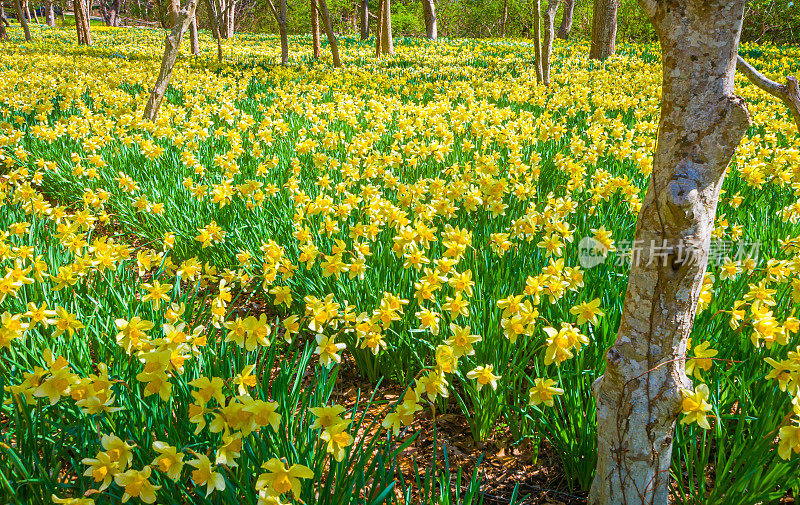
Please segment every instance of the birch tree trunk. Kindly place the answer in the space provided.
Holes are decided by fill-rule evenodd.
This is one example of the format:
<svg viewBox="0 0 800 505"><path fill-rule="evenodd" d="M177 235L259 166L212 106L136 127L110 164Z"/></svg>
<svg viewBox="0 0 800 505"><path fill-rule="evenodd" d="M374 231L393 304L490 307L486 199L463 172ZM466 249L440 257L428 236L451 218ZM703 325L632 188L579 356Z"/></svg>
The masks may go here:
<svg viewBox="0 0 800 505"><path fill-rule="evenodd" d="M315 59L319 59L321 55L320 32L318 13L317 6L317 0L311 0L311 18L312 38L313 50Z"/></svg>
<svg viewBox="0 0 800 505"><path fill-rule="evenodd" d="M23 27L26 42L31 42L32 40L29 26L27 20L23 14L23 8L20 0L15 0L15 7L18 19Z"/></svg>
<svg viewBox="0 0 800 505"><path fill-rule="evenodd" d="M366 40L369 36L369 4L368 0L361 0L360 9L360 32L361 40Z"/></svg>
<svg viewBox="0 0 800 505"><path fill-rule="evenodd" d="M25 0L25 10L29 20L30 20L31 16L31 12L30 5L29 1ZM35 7L34 6L33 13L33 19L35 20L36 24L41 24L39 20L37 12Z"/></svg>
<svg viewBox="0 0 800 505"><path fill-rule="evenodd" d="M383 19L382 23L381 40L381 50L382 54L386 54L393 55L394 53L391 17L391 0L383 0L383 10L382 15Z"/></svg>
<svg viewBox="0 0 800 505"><path fill-rule="evenodd" d="M734 95L734 78L745 0L639 0L659 36L663 58L663 74L661 116L653 170L638 220L634 243L645 244L634 256L616 342L608 351L606 372L591 388L597 401L598 464L590 495L591 505L624 504L667 505L674 424L681 410L681 389L692 386L685 374L686 343L692 328L708 256L720 190L729 163L749 124L749 116L743 99Z"/></svg>
<svg viewBox="0 0 800 505"><path fill-rule="evenodd" d="M566 0L562 15L562 20L557 33L558 38L565 40L569 38L573 22L573 14L576 0Z"/></svg>
<svg viewBox="0 0 800 505"><path fill-rule="evenodd" d="M339 54L337 40L332 28L329 11L325 0L318 0L319 11L322 17L324 26L331 49L334 67L339 69L341 66L340 56Z"/></svg>
<svg viewBox="0 0 800 505"><path fill-rule="evenodd" d="M168 19L170 29L175 26L175 24L177 21L180 8L180 4L179 0L169 0L169 8L168 15L169 15Z"/></svg>
<svg viewBox="0 0 800 505"><path fill-rule="evenodd" d="M617 12L619 0L594 0L590 53L589 58L603 61L615 53L615 44L617 28Z"/></svg>
<svg viewBox="0 0 800 505"><path fill-rule="evenodd" d="M543 81L543 65L542 58L541 35L541 0L534 0L533 3L534 14L533 31L533 35L535 47L535 56L536 74L537 82L540 83Z"/></svg>
<svg viewBox="0 0 800 505"><path fill-rule="evenodd" d="M189 27L190 39L190 46L192 55L197 55L200 53L199 44L199 36L198 32L197 23L196 9L192 14L191 19Z"/></svg>
<svg viewBox="0 0 800 505"><path fill-rule="evenodd" d="M165 49L158 77L150 95L144 111L144 118L150 121L155 121L168 86L170 81L179 50L181 40L190 23L193 14L194 14L198 0L188 0L186 4L179 10L176 21L171 30L165 38Z"/></svg>
<svg viewBox="0 0 800 505"><path fill-rule="evenodd" d="M432 40L436 40L438 35L437 32L437 20L435 6L433 0L422 0L424 16L426 27L426 34L428 39Z"/></svg>
<svg viewBox="0 0 800 505"><path fill-rule="evenodd" d="M542 48L542 61L543 81L546 86L550 86L551 59L555 27L555 17L561 0L549 0L548 5L545 11L545 33Z"/></svg>

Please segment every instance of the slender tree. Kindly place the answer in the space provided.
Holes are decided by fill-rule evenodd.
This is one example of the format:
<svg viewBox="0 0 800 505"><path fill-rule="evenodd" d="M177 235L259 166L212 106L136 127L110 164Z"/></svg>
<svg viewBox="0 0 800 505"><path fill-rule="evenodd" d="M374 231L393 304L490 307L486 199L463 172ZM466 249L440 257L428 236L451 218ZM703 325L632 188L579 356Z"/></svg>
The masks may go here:
<svg viewBox="0 0 800 505"><path fill-rule="evenodd" d="M360 32L361 40L366 40L369 36L369 0L361 0L360 7Z"/></svg>
<svg viewBox="0 0 800 505"><path fill-rule="evenodd" d="M378 5L378 14L376 22L377 26L376 27L376 58L380 57L381 53L382 40L383 38L382 33L384 28L383 25L383 5L385 0L379 0Z"/></svg>
<svg viewBox="0 0 800 505"><path fill-rule="evenodd" d="M634 243L646 245L637 250L637 260L632 263L616 342L607 352L606 373L593 384L592 390L597 402L598 464L590 495L591 505L622 504L667 505L674 425L682 408L683 391L693 387L685 372L686 350L707 263L721 187L729 163L750 122L744 100L734 94L734 74L746 0L638 0L658 33L662 52L663 78L659 132L650 182L638 218Z"/></svg>
<svg viewBox="0 0 800 505"><path fill-rule="evenodd" d="M221 41L222 37L220 31L220 15L213 0L205 0L208 12L213 35L217 44L218 56L218 61L222 63L223 56L222 45Z"/></svg>
<svg viewBox="0 0 800 505"><path fill-rule="evenodd" d="M328 8L325 0L318 0L318 11L322 18L324 27L326 32L332 55L334 67L336 68L340 68L341 64L337 40L333 30Z"/></svg>
<svg viewBox="0 0 800 505"><path fill-rule="evenodd" d="M565 3L562 16L562 20L558 30L557 36L564 40L568 39L572 28L573 20L573 16L576 0L566 0Z"/></svg>
<svg viewBox="0 0 800 505"><path fill-rule="evenodd" d="M562 0L549 0L545 13L545 30L544 39L542 47L542 63L543 81L546 86L549 86L550 82L551 60L552 50L555 31L555 19L558 8Z"/></svg>
<svg viewBox="0 0 800 505"><path fill-rule="evenodd" d="M312 39L314 55L314 59L319 59L321 55L320 30L318 13L317 6L317 0L311 0L311 19Z"/></svg>
<svg viewBox="0 0 800 505"><path fill-rule="evenodd" d="M506 30L508 15L508 0L503 0L503 6L501 18L501 37L505 38L506 34Z"/></svg>
<svg viewBox="0 0 800 505"><path fill-rule="evenodd" d="M543 69L541 40L541 0L533 0L534 18L533 31L533 35L535 47L535 66L537 82L540 83L543 81Z"/></svg>
<svg viewBox="0 0 800 505"><path fill-rule="evenodd" d="M55 27L55 11L53 3L53 0L48 0L46 6L46 24L51 27Z"/></svg>
<svg viewBox="0 0 800 505"><path fill-rule="evenodd" d="M8 34L5 26L11 26L7 19L5 15L4 5L3 4L3 0L0 0L0 41L8 40Z"/></svg>
<svg viewBox="0 0 800 505"><path fill-rule="evenodd" d="M190 39L190 46L192 55L197 55L200 53L199 44L199 37L197 23L196 9L192 14L191 19L189 27Z"/></svg>
<svg viewBox="0 0 800 505"><path fill-rule="evenodd" d="M287 7L286 0L278 0L279 4L277 10L272 0L267 0L271 10L277 22L281 39L281 61L282 65L288 65L288 45L287 22Z"/></svg>
<svg viewBox="0 0 800 505"><path fill-rule="evenodd" d="M22 0L15 0L15 7L18 19L22 26L24 31L25 40L29 42L32 41L31 33L29 28L28 21L24 15L23 7L21 1Z"/></svg>
<svg viewBox="0 0 800 505"><path fill-rule="evenodd" d="M437 29L437 19L435 6L433 0L422 0L423 9L427 38L431 40L436 40L438 36Z"/></svg>
<svg viewBox="0 0 800 505"><path fill-rule="evenodd" d="M381 29L381 53L390 55L394 54L394 50L392 30L391 9L391 0L383 0L381 14L382 18Z"/></svg>
<svg viewBox="0 0 800 505"><path fill-rule="evenodd" d="M603 61L615 53L615 45L617 29L617 13L619 0L594 0L590 53L589 58Z"/></svg>
<svg viewBox="0 0 800 505"><path fill-rule="evenodd" d="M188 28L197 5L197 0L187 0L187 3L179 9L176 21L171 30L165 37L165 47L159 74L150 95L144 111L144 118L150 121L155 121L158 115L161 104L172 76L173 71L177 58L182 37Z"/></svg>

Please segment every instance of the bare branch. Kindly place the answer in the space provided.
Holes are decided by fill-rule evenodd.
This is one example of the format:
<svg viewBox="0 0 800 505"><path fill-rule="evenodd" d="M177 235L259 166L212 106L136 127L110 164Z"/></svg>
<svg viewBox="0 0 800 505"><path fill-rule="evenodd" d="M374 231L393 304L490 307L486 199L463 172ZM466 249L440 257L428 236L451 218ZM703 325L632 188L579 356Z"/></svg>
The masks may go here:
<svg viewBox="0 0 800 505"><path fill-rule="evenodd" d="M755 85L764 91L780 99L789 109L792 115L799 134L800 132L800 92L797 79L792 76L787 76L787 84L783 85L773 81L768 78L761 73L740 55L737 57L737 69L741 72Z"/></svg>

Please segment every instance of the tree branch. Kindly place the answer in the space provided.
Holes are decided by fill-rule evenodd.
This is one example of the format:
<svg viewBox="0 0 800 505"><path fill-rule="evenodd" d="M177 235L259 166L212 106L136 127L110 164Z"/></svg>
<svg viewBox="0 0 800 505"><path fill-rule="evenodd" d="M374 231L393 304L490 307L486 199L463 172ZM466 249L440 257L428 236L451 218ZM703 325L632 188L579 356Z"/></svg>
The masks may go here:
<svg viewBox="0 0 800 505"><path fill-rule="evenodd" d="M780 99L789 109L792 115L799 134L800 132L800 90L797 79L792 76L788 76L786 85L780 84L769 79L761 73L741 56L739 55L737 59L737 69L741 72L755 85L764 91Z"/></svg>

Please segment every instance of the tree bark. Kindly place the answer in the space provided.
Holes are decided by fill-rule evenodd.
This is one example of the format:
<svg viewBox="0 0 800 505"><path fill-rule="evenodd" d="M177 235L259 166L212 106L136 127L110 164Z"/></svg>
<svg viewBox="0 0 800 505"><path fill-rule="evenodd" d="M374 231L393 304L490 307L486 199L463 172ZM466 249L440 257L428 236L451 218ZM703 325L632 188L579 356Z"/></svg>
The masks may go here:
<svg viewBox="0 0 800 505"><path fill-rule="evenodd" d="M282 49L281 65L288 65L288 39L286 22L287 16L287 9L286 0L279 0L279 6L277 10L272 0L267 0L270 8L278 24L281 40L281 51Z"/></svg>
<svg viewBox="0 0 800 505"><path fill-rule="evenodd" d="M73 7L77 36L79 45L91 45L91 33L89 19L86 9L85 3L81 0L73 0Z"/></svg>
<svg viewBox="0 0 800 505"><path fill-rule="evenodd" d="M158 77L150 95L144 111L144 118L150 121L155 121L171 78L178 54L181 40L190 23L192 17L195 11L198 0L188 0L186 4L179 10L176 21L171 30L165 37L165 49Z"/></svg>
<svg viewBox="0 0 800 505"><path fill-rule="evenodd" d="M384 9L383 5L385 0L379 0L378 7L378 14L376 22L377 23L376 32L376 58L379 58L381 54L381 50L383 35L382 35L384 27L383 26L383 15Z"/></svg>
<svg viewBox="0 0 800 505"><path fill-rule="evenodd" d="M504 0L503 5L502 15L501 22L501 37L505 39L506 33L506 29L508 14L508 0Z"/></svg>
<svg viewBox="0 0 800 505"><path fill-rule="evenodd" d="M311 18L312 38L314 57L315 59L319 59L321 55L320 33L319 20L317 6L317 0L311 0Z"/></svg>
<svg viewBox="0 0 800 505"><path fill-rule="evenodd" d="M28 0L25 0L24 4L26 13L29 20L31 19L31 13L30 4ZM36 24L41 24L39 20L36 8L34 8L33 11L33 19L35 20Z"/></svg>
<svg viewBox="0 0 800 505"><path fill-rule="evenodd" d="M47 1L46 14L46 22L47 26L54 27L56 23L55 22L55 12L53 4L53 0Z"/></svg>
<svg viewBox="0 0 800 505"><path fill-rule="evenodd" d="M534 0L533 3L534 14L533 33L535 48L535 56L536 74L537 82L540 83L543 81L543 65L542 58L541 35L541 0Z"/></svg>
<svg viewBox="0 0 800 505"><path fill-rule="evenodd" d="M798 133L800 133L800 92L797 79L793 76L787 77L787 84L783 85L776 82L772 81L762 74L749 63L740 56L737 56L737 69L744 74L751 82L764 91L780 99L789 109L793 117Z"/></svg>
<svg viewBox="0 0 800 505"><path fill-rule="evenodd" d="M189 27L190 39L190 46L192 55L197 55L200 53L199 44L199 36L198 32L197 23L196 9L192 14L191 19Z"/></svg>
<svg viewBox="0 0 800 505"><path fill-rule="evenodd" d="M638 219L634 244L644 244L634 255L616 343L607 351L606 373L593 384L592 391L597 401L598 464L590 495L591 505L624 504L666 505L668 501L669 475L675 422L682 409L682 389L692 386L685 373L686 344L692 327L707 262L719 195L727 167L750 122L744 100L734 95L734 75L745 0L639 0L658 34L664 59L660 126L652 174Z"/></svg>
<svg viewBox="0 0 800 505"><path fill-rule="evenodd" d="M360 32L361 40L366 40L369 36L369 4L368 0L361 0L360 9Z"/></svg>
<svg viewBox="0 0 800 505"><path fill-rule="evenodd" d="M333 61L334 68L340 68L341 64L337 41L336 37L333 31L328 8L325 0L318 0L319 13L322 15L323 25L325 29L331 50Z"/></svg>
<svg viewBox="0 0 800 505"><path fill-rule="evenodd" d="M381 40L381 53L386 54L393 55L394 53L391 17L391 0L383 0L383 8L382 15L383 19L382 23Z"/></svg>
<svg viewBox="0 0 800 505"><path fill-rule="evenodd" d="M27 20L23 14L23 8L20 0L15 0L15 7L18 19L23 27L26 42L31 42L32 40L29 26Z"/></svg>
<svg viewBox="0 0 800 505"><path fill-rule="evenodd" d="M542 63L543 81L546 86L550 86L551 58L555 28L554 23L557 10L562 0L549 0L548 5L545 11L545 33L542 48Z"/></svg>
<svg viewBox="0 0 800 505"><path fill-rule="evenodd" d="M5 12L2 0L0 0L0 41L8 40L8 36L6 28L7 25L10 25L5 15Z"/></svg>
<svg viewBox="0 0 800 505"><path fill-rule="evenodd" d="M435 6L433 0L422 0L426 31L427 38L431 40L436 40L438 35L437 32L437 20Z"/></svg>
<svg viewBox="0 0 800 505"><path fill-rule="evenodd" d="M218 60L221 64L223 57L220 28L219 23L220 15L212 0L205 0L209 12L209 16L211 23L212 33L217 43L218 55Z"/></svg>
<svg viewBox="0 0 800 505"><path fill-rule="evenodd" d="M590 53L589 58L604 61L615 52L615 44L617 28L617 12L619 0L594 0Z"/></svg>
<svg viewBox="0 0 800 505"><path fill-rule="evenodd" d="M573 14L576 0L566 0L562 15L562 20L557 33L558 38L565 40L569 38L573 22Z"/></svg>
<svg viewBox="0 0 800 505"><path fill-rule="evenodd" d="M169 0L169 7L168 16L169 14L168 20L170 28L174 27L177 21L180 8L180 4L179 0Z"/></svg>

